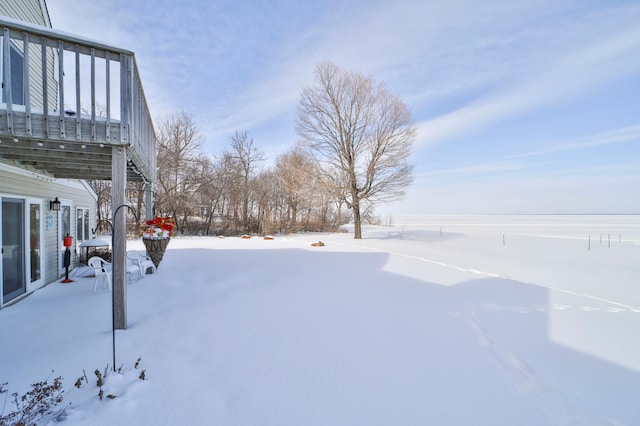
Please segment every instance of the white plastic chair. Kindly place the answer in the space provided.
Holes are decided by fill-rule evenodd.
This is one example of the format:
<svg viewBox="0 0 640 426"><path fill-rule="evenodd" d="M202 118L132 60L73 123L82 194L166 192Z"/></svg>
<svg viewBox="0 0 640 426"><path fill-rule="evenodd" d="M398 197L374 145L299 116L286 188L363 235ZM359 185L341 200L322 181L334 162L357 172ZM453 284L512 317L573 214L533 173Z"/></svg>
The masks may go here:
<svg viewBox="0 0 640 426"><path fill-rule="evenodd" d="M109 263L105 261L101 258L97 256L93 256L88 261L88 265L93 268L95 275L95 279L93 293L95 294L97 288L99 283L106 283L106 284L110 291L112 289L111 278L111 273L108 269Z"/></svg>
<svg viewBox="0 0 640 426"><path fill-rule="evenodd" d="M127 255L126 264L126 272L127 284L131 284L135 281L139 280L142 277L140 268L137 262L131 259Z"/></svg>
<svg viewBox="0 0 640 426"><path fill-rule="evenodd" d="M139 251L133 250L127 251L127 259L131 261L138 266L141 279L147 274L147 271L151 270L151 274L156 272L156 268L153 262L150 257L143 253Z"/></svg>

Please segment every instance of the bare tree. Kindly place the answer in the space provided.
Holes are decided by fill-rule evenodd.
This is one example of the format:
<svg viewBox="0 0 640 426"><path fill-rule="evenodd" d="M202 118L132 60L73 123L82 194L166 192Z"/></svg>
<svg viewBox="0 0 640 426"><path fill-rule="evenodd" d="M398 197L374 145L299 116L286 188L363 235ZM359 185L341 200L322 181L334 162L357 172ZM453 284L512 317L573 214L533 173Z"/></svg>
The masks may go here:
<svg viewBox="0 0 640 426"><path fill-rule="evenodd" d="M133 221L134 229L139 230L143 219L142 211L143 213L143 206L145 209L150 207L145 205L145 194L146 182L127 182L127 202L132 205L132 206L137 213L136 218L134 223Z"/></svg>
<svg viewBox="0 0 640 426"><path fill-rule="evenodd" d="M224 162L219 159L211 158L203 166L202 175L203 179L197 193L202 221L201 232L205 235L209 235L213 228L215 216L220 206L224 204L224 199L223 195L229 184L228 174L224 171Z"/></svg>
<svg viewBox="0 0 640 426"><path fill-rule="evenodd" d="M412 167L408 162L416 135L416 130L412 123L410 112L402 101L382 84L375 84L372 78L344 70L330 63L322 63L316 69L316 85L303 90L298 109L297 132L303 143L321 166L325 180L338 190L346 205L352 209L355 228L354 238L362 239L362 212L376 203L398 199L404 195L404 190L412 181Z"/></svg>
<svg viewBox="0 0 640 426"><path fill-rule="evenodd" d="M311 191L313 183L317 176L315 172L315 165L307 153L298 148L295 148L283 154L276 159L276 171L281 180L283 188L286 194L286 201L288 209L289 223L287 230L291 232L297 231L297 223L299 210L306 198L313 198Z"/></svg>
<svg viewBox="0 0 640 426"><path fill-rule="evenodd" d="M100 223L103 219L107 219L110 215L111 211L111 181L103 180L89 180L88 183L97 195L97 222Z"/></svg>
<svg viewBox="0 0 640 426"><path fill-rule="evenodd" d="M189 114L180 112L165 117L160 121L158 139L158 165L156 204L159 214L170 215L175 219L180 232L184 232L188 217L192 214L193 208L192 198L194 194L202 183L202 170L205 169L202 164L203 159L200 149L202 135Z"/></svg>
<svg viewBox="0 0 640 426"><path fill-rule="evenodd" d="M257 232L264 235L271 234L278 229L278 219L277 215L279 206L281 183L279 176L273 170L268 170L260 173L252 182L252 186L257 204Z"/></svg>
<svg viewBox="0 0 640 426"><path fill-rule="evenodd" d="M237 182L240 199L241 217L241 225L244 231L250 231L249 227L250 217L250 179L256 176L259 164L264 160L264 156L260 150L254 143L253 139L249 137L247 131L237 132L231 137L231 151L228 158L232 161L233 167L237 178Z"/></svg>

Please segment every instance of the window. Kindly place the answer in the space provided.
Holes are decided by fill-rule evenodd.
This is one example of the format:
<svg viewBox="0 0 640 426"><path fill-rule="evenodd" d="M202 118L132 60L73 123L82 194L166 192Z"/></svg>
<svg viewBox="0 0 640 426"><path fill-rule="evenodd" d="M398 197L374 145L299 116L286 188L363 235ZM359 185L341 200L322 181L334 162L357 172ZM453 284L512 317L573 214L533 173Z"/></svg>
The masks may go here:
<svg viewBox="0 0 640 426"><path fill-rule="evenodd" d="M42 267L41 262L42 255L41 250L41 207L40 203L30 203L30 219L29 223L30 241L30 264L31 262L30 272L31 282L37 281L41 279L41 271Z"/></svg>
<svg viewBox="0 0 640 426"><path fill-rule="evenodd" d="M23 56L16 46L10 44L9 54L10 56L11 86L12 104L23 105L25 104L24 99L24 84L23 80L24 60ZM6 73L4 67L4 60L0 54L0 59L2 59L2 102L7 102L7 95L5 86L6 78Z"/></svg>
<svg viewBox="0 0 640 426"><path fill-rule="evenodd" d="M89 218L90 216L88 208L77 208L76 211L76 238L78 243L90 239L90 233Z"/></svg>

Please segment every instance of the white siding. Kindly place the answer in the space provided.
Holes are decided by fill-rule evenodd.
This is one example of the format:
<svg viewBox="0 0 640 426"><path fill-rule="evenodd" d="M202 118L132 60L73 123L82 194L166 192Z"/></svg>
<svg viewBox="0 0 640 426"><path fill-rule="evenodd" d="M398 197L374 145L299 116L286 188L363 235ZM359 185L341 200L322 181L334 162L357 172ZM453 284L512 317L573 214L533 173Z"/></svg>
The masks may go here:
<svg viewBox="0 0 640 426"><path fill-rule="evenodd" d="M76 220L75 209L79 207L90 209L90 227L95 228L97 211L97 201L93 194L85 189L79 181L55 180L42 175L5 165L0 162L0 196L31 197L43 199L42 217L44 221L49 211L49 201L57 197L62 200L71 202L71 229L75 244ZM58 257L62 242L58 240L58 222L56 218L53 229L47 230L45 225L43 238L44 242L44 282L49 283L59 278L59 261Z"/></svg>
<svg viewBox="0 0 640 426"><path fill-rule="evenodd" d="M47 26L48 19L44 15L43 5L40 0L2 0L0 3L0 15L2 15L39 25Z"/></svg>

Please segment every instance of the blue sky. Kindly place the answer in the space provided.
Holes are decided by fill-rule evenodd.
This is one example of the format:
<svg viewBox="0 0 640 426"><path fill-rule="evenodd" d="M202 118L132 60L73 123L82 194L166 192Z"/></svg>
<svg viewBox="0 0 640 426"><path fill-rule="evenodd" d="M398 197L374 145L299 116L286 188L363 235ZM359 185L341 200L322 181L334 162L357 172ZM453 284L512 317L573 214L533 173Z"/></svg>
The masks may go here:
<svg viewBox="0 0 640 426"><path fill-rule="evenodd" d="M606 0L548 0L515 1L433 0L411 1L330 0L326 1L144 0L47 0L53 27L134 50L154 119L181 109L191 114L205 136L204 150L214 155L223 151L235 130L246 130L271 161L295 144L296 107L302 88L313 84L315 65L326 60L382 81L409 106L419 131L413 156L415 179L404 201L378 208L378 212L395 214L558 213L640 213L640 1Z"/></svg>

